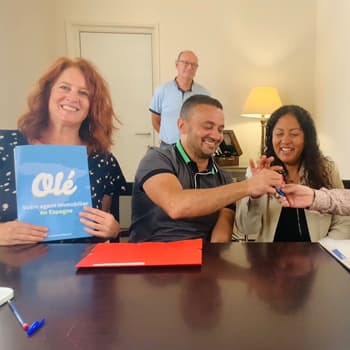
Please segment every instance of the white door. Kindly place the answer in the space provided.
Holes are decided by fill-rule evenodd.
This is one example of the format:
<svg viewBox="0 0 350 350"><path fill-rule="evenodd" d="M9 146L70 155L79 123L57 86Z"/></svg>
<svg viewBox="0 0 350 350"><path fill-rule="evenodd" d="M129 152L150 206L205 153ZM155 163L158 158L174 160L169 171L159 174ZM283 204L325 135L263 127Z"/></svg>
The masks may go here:
<svg viewBox="0 0 350 350"><path fill-rule="evenodd" d="M105 32L89 30L90 31L79 31L79 38L80 56L89 60L94 64L107 82L110 88L114 108L118 118L123 123L113 137L115 143L112 150L119 162L124 174L129 182L133 182L136 169L140 160L149 146L154 145L154 134L148 109L153 92L153 69L152 46L152 33Z"/></svg>

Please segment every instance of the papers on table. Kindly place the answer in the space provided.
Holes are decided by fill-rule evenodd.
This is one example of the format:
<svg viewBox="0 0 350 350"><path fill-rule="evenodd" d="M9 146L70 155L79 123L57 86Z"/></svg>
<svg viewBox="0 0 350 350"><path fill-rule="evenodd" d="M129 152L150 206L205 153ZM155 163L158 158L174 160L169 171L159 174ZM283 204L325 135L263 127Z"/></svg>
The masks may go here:
<svg viewBox="0 0 350 350"><path fill-rule="evenodd" d="M325 237L318 242L332 255L339 261L348 269L350 270L350 240L337 240L327 237Z"/></svg>
<svg viewBox="0 0 350 350"><path fill-rule="evenodd" d="M14 294L14 292L12 288L4 287L0 287L0 306L5 303L9 300L13 298Z"/></svg>

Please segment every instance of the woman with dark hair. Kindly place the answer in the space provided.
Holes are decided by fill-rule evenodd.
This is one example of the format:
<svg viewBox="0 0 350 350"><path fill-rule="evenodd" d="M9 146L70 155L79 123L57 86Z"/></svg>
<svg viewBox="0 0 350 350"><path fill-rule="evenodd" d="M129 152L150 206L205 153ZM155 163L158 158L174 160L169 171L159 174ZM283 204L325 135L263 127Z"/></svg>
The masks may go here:
<svg viewBox="0 0 350 350"><path fill-rule="evenodd" d="M274 159L271 163L265 160L260 163L268 166L281 165L286 184L287 183L304 184L317 189L322 188L342 188L343 184L333 161L323 155L318 144L316 130L311 116L304 108L294 105L287 105L281 107L272 114L267 123L266 130L265 155L269 160ZM256 240L270 242L275 241L317 241L327 235L338 239L350 238L350 218L333 215L323 215L300 208L282 208L278 200L267 195L256 198L246 197L238 203L236 217L236 226L243 235L256 235ZM256 172L260 169L251 169Z"/></svg>
<svg viewBox="0 0 350 350"><path fill-rule="evenodd" d="M88 208L80 213L82 222L85 226L85 230L98 240L104 240L116 237L119 233L119 223L110 212L112 200L112 196L119 195L125 185L125 180L116 158L109 152L112 144L113 121L117 119L114 112L110 95L106 83L90 62L81 58L73 59L62 57L55 61L53 65L42 75L28 99L27 111L21 116L18 122L18 130L0 130L0 245L10 245L41 242L46 236L47 228L17 221L16 196L13 150L16 145L34 145L45 144L68 145L82 145L87 146L93 208Z"/></svg>

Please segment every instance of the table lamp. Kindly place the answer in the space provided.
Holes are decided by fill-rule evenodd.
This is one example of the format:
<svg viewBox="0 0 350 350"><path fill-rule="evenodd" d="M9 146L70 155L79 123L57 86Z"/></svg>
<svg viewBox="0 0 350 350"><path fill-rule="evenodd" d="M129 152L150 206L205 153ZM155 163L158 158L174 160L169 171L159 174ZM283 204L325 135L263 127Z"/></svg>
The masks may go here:
<svg viewBox="0 0 350 350"><path fill-rule="evenodd" d="M279 94L276 88L268 86L259 86L253 88L245 102L241 116L246 117L256 118L260 118L261 126L261 144L260 151L262 156L264 154L265 140L265 133L266 119L270 117L271 113L280 107L282 104Z"/></svg>

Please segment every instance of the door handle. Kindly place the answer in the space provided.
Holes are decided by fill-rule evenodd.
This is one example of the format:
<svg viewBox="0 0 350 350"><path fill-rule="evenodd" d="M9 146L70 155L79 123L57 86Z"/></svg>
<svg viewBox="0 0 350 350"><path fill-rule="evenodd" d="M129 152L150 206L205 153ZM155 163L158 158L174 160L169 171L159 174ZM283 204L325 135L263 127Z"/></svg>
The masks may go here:
<svg viewBox="0 0 350 350"><path fill-rule="evenodd" d="M151 136L151 132L138 132L140 133L135 133L135 135L140 136Z"/></svg>

